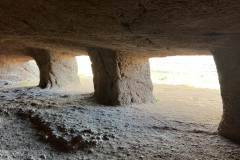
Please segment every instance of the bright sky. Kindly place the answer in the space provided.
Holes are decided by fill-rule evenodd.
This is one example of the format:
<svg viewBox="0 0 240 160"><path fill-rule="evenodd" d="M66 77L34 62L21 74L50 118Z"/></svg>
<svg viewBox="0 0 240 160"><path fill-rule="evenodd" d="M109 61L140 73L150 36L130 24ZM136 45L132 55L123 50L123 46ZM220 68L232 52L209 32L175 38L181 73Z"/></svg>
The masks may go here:
<svg viewBox="0 0 240 160"><path fill-rule="evenodd" d="M83 74L87 76L92 76L91 62L89 56L77 56L76 59L77 59L78 67L78 74Z"/></svg>

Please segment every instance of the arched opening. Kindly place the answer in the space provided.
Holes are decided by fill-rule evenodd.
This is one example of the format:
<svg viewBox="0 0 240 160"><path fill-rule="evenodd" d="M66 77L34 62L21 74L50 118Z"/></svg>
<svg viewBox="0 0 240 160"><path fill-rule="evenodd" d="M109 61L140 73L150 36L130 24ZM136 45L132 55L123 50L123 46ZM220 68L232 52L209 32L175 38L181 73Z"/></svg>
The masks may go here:
<svg viewBox="0 0 240 160"><path fill-rule="evenodd" d="M175 118L179 117L187 120L208 123L212 123L217 124L220 122L222 113L222 102L221 98L217 72L213 56L172 56L174 57L154 58L150 59L151 74L151 78L153 83L153 91L157 102L154 107L159 106L162 113L163 114L171 116Z"/></svg>
<svg viewBox="0 0 240 160"><path fill-rule="evenodd" d="M38 67L36 63L31 57L19 56L9 56L1 55L0 62L0 84L2 88L9 87L20 87L33 86L37 86L39 82L39 71Z"/></svg>

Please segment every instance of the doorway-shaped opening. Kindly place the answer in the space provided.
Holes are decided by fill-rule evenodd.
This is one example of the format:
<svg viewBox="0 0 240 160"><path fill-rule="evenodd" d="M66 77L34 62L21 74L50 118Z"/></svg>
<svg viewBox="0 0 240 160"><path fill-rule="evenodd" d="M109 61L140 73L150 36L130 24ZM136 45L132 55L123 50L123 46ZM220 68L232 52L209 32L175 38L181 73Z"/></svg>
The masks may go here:
<svg viewBox="0 0 240 160"><path fill-rule="evenodd" d="M78 66L78 73L80 80L80 87L79 91L83 93L92 93L94 92L93 81L93 77L91 65L92 64L90 60L89 56L76 56L76 58Z"/></svg>
<svg viewBox="0 0 240 160"><path fill-rule="evenodd" d="M157 101L157 105L161 106L161 111L174 117L180 117L189 120L204 122L214 123L218 124L220 122L222 113L222 102L220 94L219 86L218 77L214 60L212 56L173 56L175 57L155 58L150 58L151 74L151 78L153 83L154 89L153 88L154 95Z"/></svg>
<svg viewBox="0 0 240 160"><path fill-rule="evenodd" d="M38 67L36 63L31 57L19 56L13 56L1 55L0 62L0 86L4 88L5 87L18 86L22 87L29 86L37 86L39 82L39 71Z"/></svg>

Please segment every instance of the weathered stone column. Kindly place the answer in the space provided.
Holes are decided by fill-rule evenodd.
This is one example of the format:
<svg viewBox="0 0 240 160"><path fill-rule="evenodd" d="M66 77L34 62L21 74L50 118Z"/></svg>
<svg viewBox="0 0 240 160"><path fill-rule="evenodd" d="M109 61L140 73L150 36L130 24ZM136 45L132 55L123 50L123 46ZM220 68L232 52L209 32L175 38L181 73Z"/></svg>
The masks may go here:
<svg viewBox="0 0 240 160"><path fill-rule="evenodd" d="M33 57L37 64L39 68L40 72L40 80L39 87L44 88L56 88L73 87L79 85L80 83L78 75L78 69L76 59L75 57L71 55L66 53L56 52L51 52L47 50L43 49L34 49L30 48L32 49L28 49L28 52L31 57Z"/></svg>
<svg viewBox="0 0 240 160"><path fill-rule="evenodd" d="M220 135L224 136L227 138L240 142L240 40L235 42L231 43L230 42L226 45L221 47L215 48L212 52L216 65L218 73L220 86L221 88L221 93L223 105L223 112L222 119L219 126L218 130Z"/></svg>
<svg viewBox="0 0 240 160"><path fill-rule="evenodd" d="M135 103L141 103L152 102L155 100L152 91L153 91L153 87L150 76L150 69L149 65L148 58L135 56L130 54L126 54L120 53L110 50L94 48L88 49L88 51L90 58L92 62L92 68L94 77L93 80L94 82L95 96L98 102L102 104L111 105L121 105Z"/></svg>

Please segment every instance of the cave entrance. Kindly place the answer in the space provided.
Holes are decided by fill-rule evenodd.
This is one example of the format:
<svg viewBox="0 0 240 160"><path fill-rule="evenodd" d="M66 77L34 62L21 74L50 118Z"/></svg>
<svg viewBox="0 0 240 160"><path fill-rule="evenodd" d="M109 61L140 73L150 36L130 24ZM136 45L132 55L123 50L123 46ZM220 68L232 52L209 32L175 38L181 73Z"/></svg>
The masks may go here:
<svg viewBox="0 0 240 160"><path fill-rule="evenodd" d="M175 117L181 116L188 119L200 121L207 121L212 123L217 123L221 120L222 110L222 103L219 86L218 77L214 60L212 56L171 56L173 57L157 58L152 58L148 61L150 61L151 73L151 77L153 84L154 95L157 101L157 105L161 106L161 110L167 114L171 114Z"/></svg>
<svg viewBox="0 0 240 160"><path fill-rule="evenodd" d="M18 86L22 87L31 86L37 86L39 83L39 71L38 67L36 63L33 59L29 57L15 56L9 56L1 55L0 62L0 69L1 67L0 74L0 86L1 88Z"/></svg>
<svg viewBox="0 0 240 160"><path fill-rule="evenodd" d="M29 86L37 86L39 85L40 77L39 67L37 65L35 60L30 60L28 61L24 63L23 62L23 67L24 71L21 71L21 73L25 72L26 77L19 82L20 85Z"/></svg>
<svg viewBox="0 0 240 160"><path fill-rule="evenodd" d="M86 93L92 93L94 92L93 81L93 77L91 65L92 64L90 60L89 56L76 56L76 58L78 66L78 73L80 80L80 88L81 92Z"/></svg>

